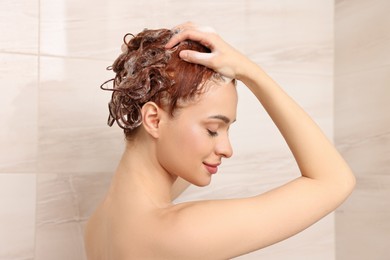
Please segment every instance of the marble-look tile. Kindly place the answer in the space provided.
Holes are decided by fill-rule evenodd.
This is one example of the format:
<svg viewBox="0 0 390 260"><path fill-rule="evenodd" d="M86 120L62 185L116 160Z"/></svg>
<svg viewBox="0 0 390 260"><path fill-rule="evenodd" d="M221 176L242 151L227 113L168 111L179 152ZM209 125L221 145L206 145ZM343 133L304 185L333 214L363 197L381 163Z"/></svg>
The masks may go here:
<svg viewBox="0 0 390 260"><path fill-rule="evenodd" d="M105 72L105 68L108 64L104 62L70 59L42 57L41 62L40 104L39 109L39 147L38 168L41 173L84 172L99 172L104 171L113 172L124 148L124 139L121 128L115 126L111 128L107 126L108 110L108 102L111 96L111 92L103 91L99 88L100 84L114 75Z"/></svg>
<svg viewBox="0 0 390 260"><path fill-rule="evenodd" d="M335 241L334 234L334 215L332 212L331 214L322 219L318 222L304 231L298 234L293 237L279 243L246 255L241 256L233 259L242 260L256 260L260 259L279 260L283 260L287 259L292 260L310 259L321 260L328 260L335 259L334 245Z"/></svg>
<svg viewBox="0 0 390 260"><path fill-rule="evenodd" d="M41 0L41 53L47 55L96 58L112 60L114 56L118 55L123 35L128 32L137 33L146 28L170 28L180 23L191 20L200 24L211 24L219 29L221 27L226 29L231 39L235 39L234 34L243 28L243 4L236 1L215 2L194 0L183 2L177 0L165 1L152 0L147 2L122 0L113 2L107 1L99 1L99 5L93 0L83 1L69 1L55 2L48 0ZM83 10L91 10L86 12Z"/></svg>
<svg viewBox="0 0 390 260"><path fill-rule="evenodd" d="M387 13L389 2L385 0L365 1L336 1L336 12L335 23L336 30L335 97L335 139L337 145L357 176L357 187L351 197L340 208L336 213L336 251L337 259L372 259L384 260L389 258L390 225L388 220L390 216L389 204L390 190L389 174L390 170L390 118L388 117L390 92L390 78L389 53L390 33L388 29L390 25L390 18Z"/></svg>
<svg viewBox="0 0 390 260"><path fill-rule="evenodd" d="M335 94L335 131L338 132L338 140L342 142L355 141L362 137L375 136L382 134L388 133L390 126L390 119L385 111L389 110L390 106L388 101L390 97L390 76L389 74L390 66L387 66L379 68L373 69L364 73L359 72L342 75L335 75L336 90Z"/></svg>
<svg viewBox="0 0 390 260"><path fill-rule="evenodd" d="M388 101L390 97L390 90L389 86L390 82L390 66L376 69L372 69L366 73L352 73L336 77L335 119L335 128L337 145L358 176L373 170L373 165L375 165L375 171L384 174L388 174L390 170L390 118L385 111L390 111L390 105Z"/></svg>
<svg viewBox="0 0 390 260"><path fill-rule="evenodd" d="M86 221L103 197L107 190L111 178L111 174L102 173L90 174L42 174L38 175L37 188L37 208L36 255L37 259L85 259L83 240L84 226Z"/></svg>
<svg viewBox="0 0 390 260"><path fill-rule="evenodd" d="M53 225L64 223L76 222L80 220L78 197L74 189L73 175L65 174L38 174L37 185L37 225L39 226L52 224Z"/></svg>
<svg viewBox="0 0 390 260"><path fill-rule="evenodd" d="M36 259L40 259L49 260L49 259L64 260L74 259L81 260L85 260L86 258L82 233L82 224L75 222L71 222L67 223L61 223L54 225L37 225L35 255Z"/></svg>
<svg viewBox="0 0 390 260"><path fill-rule="evenodd" d="M292 158L291 154L284 140L276 127L272 121L261 106L259 102L250 91L239 84L238 89L239 100L237 114L237 121L230 127L230 135L234 153L231 159L225 160L227 164L235 160L246 162L246 158L258 158L258 165L271 164L275 163L280 165L280 161L273 160L272 157L281 158ZM274 78L312 117L316 121L327 136L331 139L333 138L333 96L332 81L330 76L306 75L300 75L279 73L275 73ZM269 163L267 161L275 161Z"/></svg>
<svg viewBox="0 0 390 260"><path fill-rule="evenodd" d="M38 71L37 67L38 63L38 58L34 56L0 53L1 57L0 65L1 63L0 79L2 83L2 92L0 96L0 140L1 144L0 149L0 172L5 173L22 172L35 172L37 148L37 127Z"/></svg>
<svg viewBox="0 0 390 260"><path fill-rule="evenodd" d="M107 173L99 172L101 173L87 174L80 174L74 175L73 179L74 189L74 193L77 194L79 208L79 212L81 220L84 221L88 219L94 211L98 205L103 199L108 191L111 180L113 173Z"/></svg>
<svg viewBox="0 0 390 260"><path fill-rule="evenodd" d="M65 223L85 221L91 214L98 204L103 198L108 189L112 174L110 173L103 173L85 174L81 173L75 174L62 174L39 174L37 184L37 226L50 225L55 225Z"/></svg>
<svg viewBox="0 0 390 260"><path fill-rule="evenodd" d="M358 0L353 2L343 1L336 1L335 34L337 47L335 50L335 57L337 60L335 67L338 75L346 74L354 72L364 75L363 71L375 68L379 68L390 65L390 54L389 50L390 42L390 17L387 15L390 8L390 2L385 0L378 0L370 1Z"/></svg>
<svg viewBox="0 0 390 260"><path fill-rule="evenodd" d="M276 3L269 1L247 1L244 34L246 47L245 52L250 57L270 72L283 72L299 74L310 74L331 75L333 63L333 1L319 1L301 0L292 2L285 1Z"/></svg>
<svg viewBox="0 0 390 260"><path fill-rule="evenodd" d="M0 6L1 13L0 18L0 52L24 53L31 54L38 54L38 50L39 8L39 1L19 0L2 0Z"/></svg>
<svg viewBox="0 0 390 260"><path fill-rule="evenodd" d="M375 257L375 259L387 259L389 254L387 241L390 239L388 221L390 215L388 202L390 197L388 176L390 171L390 136L388 132L353 135L353 138L347 138L343 139L338 137L338 133L336 130L337 144L339 149L344 157L348 162L358 178L357 180L358 186L349 201L343 206L336 216L338 245L337 252L341 255L340 259L365 259ZM360 128L370 123L371 117L369 116L361 118L361 123L354 126L350 129ZM377 124L376 131L386 131L390 128L384 128ZM350 117L350 114L345 118L346 122ZM344 136L347 132L340 130Z"/></svg>
<svg viewBox="0 0 390 260"><path fill-rule="evenodd" d="M384 176L389 175L390 171L390 132L371 136L363 136L359 139L351 140L344 140L344 142L337 142L337 146L343 156L349 164L352 169L357 177L364 177L370 174L371 171Z"/></svg>
<svg viewBox="0 0 390 260"><path fill-rule="evenodd" d="M390 189L390 180L389 175L377 174L371 171L366 173L364 177L358 178L356 189L350 198L342 206L337 212L336 217L336 228L337 232L336 241L336 251L337 259L352 259L361 260L370 259L387 260L390 254L389 242L390 236Z"/></svg>
<svg viewBox="0 0 390 260"><path fill-rule="evenodd" d="M0 174L0 203L1 207L0 212L0 259L14 260L19 259L34 260L35 230L36 182L36 175L32 173L30 174L13 174Z"/></svg>

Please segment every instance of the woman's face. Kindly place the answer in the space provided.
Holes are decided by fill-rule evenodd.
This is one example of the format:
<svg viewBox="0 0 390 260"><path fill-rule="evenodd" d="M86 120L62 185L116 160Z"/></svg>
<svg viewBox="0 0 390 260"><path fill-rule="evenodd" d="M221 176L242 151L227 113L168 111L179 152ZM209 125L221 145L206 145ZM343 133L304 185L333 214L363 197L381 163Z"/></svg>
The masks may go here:
<svg viewBox="0 0 390 260"><path fill-rule="evenodd" d="M204 186L209 184L211 180L211 176L217 172L218 166L221 162L222 158L228 158L232 156L232 149L229 138L228 132L230 125L236 120L237 98L236 88L232 82L228 83L218 83L210 81L206 92L202 94L199 101L179 109L173 118L166 116L161 120L160 124L161 130L157 146L157 154L160 165L171 175L181 177L189 182L198 186Z"/></svg>

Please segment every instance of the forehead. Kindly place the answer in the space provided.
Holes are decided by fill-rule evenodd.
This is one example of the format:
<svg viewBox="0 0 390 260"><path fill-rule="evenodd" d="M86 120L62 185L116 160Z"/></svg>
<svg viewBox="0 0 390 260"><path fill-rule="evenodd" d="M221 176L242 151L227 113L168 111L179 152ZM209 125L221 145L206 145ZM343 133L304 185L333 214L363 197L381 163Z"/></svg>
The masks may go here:
<svg viewBox="0 0 390 260"><path fill-rule="evenodd" d="M185 115L190 116L193 118L199 118L210 117L216 115L222 115L228 117L231 121L231 122L235 120L236 116L237 102L238 100L236 88L235 84L232 82L227 83L222 81L209 81L204 85L204 89L201 94L197 97L196 101L191 103L184 106L179 113Z"/></svg>

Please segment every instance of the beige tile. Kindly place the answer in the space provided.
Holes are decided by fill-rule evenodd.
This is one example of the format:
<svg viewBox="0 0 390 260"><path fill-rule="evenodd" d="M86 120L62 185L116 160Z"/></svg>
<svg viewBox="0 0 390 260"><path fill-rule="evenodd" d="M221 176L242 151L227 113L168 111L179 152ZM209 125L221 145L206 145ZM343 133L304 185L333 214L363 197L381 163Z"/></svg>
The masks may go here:
<svg viewBox="0 0 390 260"><path fill-rule="evenodd" d="M1 207L0 212L0 259L34 259L35 232L36 181L36 177L35 174L16 174L0 174L0 203Z"/></svg>
<svg viewBox="0 0 390 260"><path fill-rule="evenodd" d="M106 91L102 91L99 87L104 81L113 77L114 73L105 69L112 63L105 61L94 61L78 59L69 59L46 57L41 57L40 64L40 85L39 89L40 93L39 98L40 105L39 116L40 127L46 128L56 128L61 129L65 127L73 128L80 127L96 127L101 126L106 123L106 118L108 115L107 106L112 92Z"/></svg>
<svg viewBox="0 0 390 260"><path fill-rule="evenodd" d="M74 191L77 195L78 199L79 211L80 217L83 221L88 219L105 196L108 190L112 177L112 173L108 173L100 172L101 173L87 174L78 174L73 177Z"/></svg>
<svg viewBox="0 0 390 260"><path fill-rule="evenodd" d="M0 37L0 52L6 52L36 54L38 53L38 35L39 23L38 25L39 17L39 1L19 0L4 0L1 2L0 29L1 34Z"/></svg>
<svg viewBox="0 0 390 260"><path fill-rule="evenodd" d="M333 1L316 1L300 0L293 3L283 2L283 4L266 1L247 1L246 20L244 31L246 54L261 65L270 72L274 71L301 74L313 74L328 75L332 72L333 38Z"/></svg>
<svg viewBox="0 0 390 260"><path fill-rule="evenodd" d="M237 114L237 121L230 127L230 135L234 153L233 158L226 160L227 164L239 157L241 159L259 157L259 165L267 164L271 156L280 157L292 157L284 140L276 127L252 93L240 84L238 88L238 92L239 98ZM333 139L333 95L332 80L331 76L305 75L285 73L274 73L273 77L313 118L319 125L329 138Z"/></svg>
<svg viewBox="0 0 390 260"><path fill-rule="evenodd" d="M370 176L372 172L385 176L390 173L390 133L385 134L381 134L370 136L363 136L359 139L352 140L344 140L344 142L338 142L337 146L343 156L347 161L357 177L366 177Z"/></svg>
<svg viewBox="0 0 390 260"><path fill-rule="evenodd" d="M122 40L123 35L128 32L137 33L146 28L170 28L180 23L192 20L200 24L210 24L218 28L224 28L231 39L236 39L235 34L242 29L243 9L244 5L236 1L214 2L207 2L191 0L183 4L177 0L163 2L156 0L146 2L138 1L128 1L122 0L113 2L107 1L97 3L91 0L81 2L73 1L54 2L49 0L41 0L41 52L46 55L52 55L106 59L110 60L118 54ZM90 10L93 5L93 12L84 12Z"/></svg>
<svg viewBox="0 0 390 260"><path fill-rule="evenodd" d="M107 59L111 60L119 51L123 36L126 32L138 31L142 30L145 25L145 14L150 6L148 3L129 1L118 1L114 2L104 1L99 1L99 4L92 0L82 2L72 1L65 1L55 2L48 0L41 0L41 50L42 54L47 55L81 57L86 57L94 59ZM92 7L93 11L86 12L86 10L91 10Z"/></svg>
<svg viewBox="0 0 390 260"><path fill-rule="evenodd" d="M37 226L36 243L35 255L35 259L40 259L47 260L45 259L67 260L71 259L84 260L86 259L83 242L82 235L83 230L82 224L73 222L65 223L50 224L39 226Z"/></svg>
<svg viewBox="0 0 390 260"><path fill-rule="evenodd" d="M73 175L63 174L38 174L37 179L37 226L62 224L60 223L76 222L80 220L78 197L74 189Z"/></svg>
<svg viewBox="0 0 390 260"><path fill-rule="evenodd" d="M102 200L109 187L112 173L103 173L86 174L82 173L74 174L39 174L37 184L37 226L52 225L73 222L82 222L89 218L92 212Z"/></svg>
<svg viewBox="0 0 390 260"><path fill-rule="evenodd" d="M37 124L38 72L37 67L38 61L37 57L24 55L0 53L1 57L1 70L0 79L3 85L0 97L0 140L1 144L0 149L0 172L6 173L19 172L35 172L37 145Z"/></svg>
<svg viewBox="0 0 390 260"><path fill-rule="evenodd" d="M102 199L107 190L111 178L111 174L104 173L88 174L77 173L79 174L42 174L38 175L37 188L37 225L36 248L36 255L37 259L85 259L84 253L83 236L85 222Z"/></svg>
<svg viewBox="0 0 390 260"><path fill-rule="evenodd" d="M335 259L334 245L334 218L333 214L331 214L324 218L306 230L295 236L279 243L260 250L234 259L241 260L256 260L260 259L281 260L289 259L294 260L308 259L323 260L328 260Z"/></svg>
<svg viewBox="0 0 390 260"><path fill-rule="evenodd" d="M339 75L355 72L360 74L363 71L390 65L390 54L389 50L390 42L390 17L387 15L390 8L390 2L383 0L366 1L360 0L351 2L345 1L338 1L336 5L336 14L335 19L336 27L335 34L337 47L335 52L337 61L335 65L336 71Z"/></svg>
<svg viewBox="0 0 390 260"><path fill-rule="evenodd" d="M111 96L111 92L103 91L99 88L100 84L114 75L105 71L108 62L89 61L74 59L50 58L41 58L41 74L39 120L39 155L38 164L40 173L73 172L91 172L114 171L124 146L122 130L115 126L111 128L107 126L108 108L107 104Z"/></svg>
<svg viewBox="0 0 390 260"><path fill-rule="evenodd" d="M374 137L381 134L385 134L390 128L390 119L388 115L385 111L389 111L390 105L388 101L390 97L390 76L389 74L390 66L388 66L369 70L365 73L358 72L342 75L336 75L335 80L336 87L335 94L335 130L337 133L337 139L340 144L361 141L362 138Z"/></svg>
<svg viewBox="0 0 390 260"><path fill-rule="evenodd" d="M335 96L335 132L336 142L343 155L347 160L357 176L357 187L352 195L336 213L336 251L337 259L371 259L386 260L389 255L390 227L388 220L390 216L389 194L390 137L389 133L390 125L390 119L387 112L390 108L388 101L390 97L389 85L390 81L389 50L390 34L388 29L390 22L387 10L390 6L388 1L380 0L370 2L358 0L359 1L337 1L336 10L336 50L335 83L336 87Z"/></svg>
<svg viewBox="0 0 390 260"><path fill-rule="evenodd" d="M343 260L352 259L360 260L371 259L386 260L390 254L389 244L390 238L390 204L390 193L389 189L390 185L390 179L388 175L371 173L366 174L366 177L359 178L357 187L352 195L344 205L336 212L336 226L337 230L336 245L337 259Z"/></svg>

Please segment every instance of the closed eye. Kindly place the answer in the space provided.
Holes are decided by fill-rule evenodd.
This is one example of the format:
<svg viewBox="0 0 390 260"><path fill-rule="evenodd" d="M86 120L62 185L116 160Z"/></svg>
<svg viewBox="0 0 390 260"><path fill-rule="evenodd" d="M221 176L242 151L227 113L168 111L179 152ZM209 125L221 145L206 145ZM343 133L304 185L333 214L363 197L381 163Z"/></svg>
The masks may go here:
<svg viewBox="0 0 390 260"><path fill-rule="evenodd" d="M212 137L214 137L218 136L218 133L210 130L208 128L207 130L208 134Z"/></svg>

